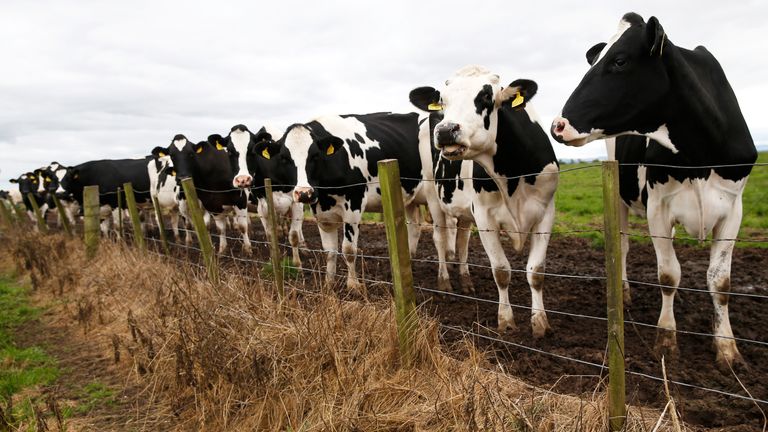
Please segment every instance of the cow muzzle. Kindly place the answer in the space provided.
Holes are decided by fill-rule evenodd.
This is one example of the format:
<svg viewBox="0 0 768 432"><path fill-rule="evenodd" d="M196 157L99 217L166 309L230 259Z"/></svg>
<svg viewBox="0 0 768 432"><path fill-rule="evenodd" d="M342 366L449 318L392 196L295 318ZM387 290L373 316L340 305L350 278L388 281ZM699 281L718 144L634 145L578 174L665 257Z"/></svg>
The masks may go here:
<svg viewBox="0 0 768 432"><path fill-rule="evenodd" d="M459 159L467 149L467 146L459 142L461 132L461 128L459 124L450 122L443 122L436 127L434 134L435 147L441 151L443 156L449 159Z"/></svg>
<svg viewBox="0 0 768 432"><path fill-rule="evenodd" d="M248 175L237 175L233 180L233 185L238 188L249 188L252 184L253 179L252 176Z"/></svg>
<svg viewBox="0 0 768 432"><path fill-rule="evenodd" d="M313 204L317 202L318 198L316 193L314 189L310 187L296 187L293 192L293 197L294 201L304 204Z"/></svg>
<svg viewBox="0 0 768 432"><path fill-rule="evenodd" d="M553 120L550 131L553 138L558 142L565 144L569 146L580 147L593 140L594 138L590 139L590 133L581 133L571 125L568 119L563 117L558 117Z"/></svg>

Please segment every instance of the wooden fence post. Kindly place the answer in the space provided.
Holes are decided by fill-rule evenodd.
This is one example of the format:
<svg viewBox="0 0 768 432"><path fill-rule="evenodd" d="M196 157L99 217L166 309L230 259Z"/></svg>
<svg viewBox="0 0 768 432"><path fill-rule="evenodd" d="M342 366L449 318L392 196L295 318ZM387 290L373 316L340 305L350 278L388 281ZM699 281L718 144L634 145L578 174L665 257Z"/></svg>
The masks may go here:
<svg viewBox="0 0 768 432"><path fill-rule="evenodd" d="M284 279L282 261L278 243L278 226L276 212L274 206L272 184L271 179L267 178L264 180L268 210L268 220L270 227L269 237L270 245L270 253L273 271L275 285L279 296L282 300L285 294L284 289Z"/></svg>
<svg viewBox="0 0 768 432"><path fill-rule="evenodd" d="M40 209L34 197L33 193L30 192L26 195L29 201L32 208L37 221L37 227L41 233L47 233L47 225L45 220L41 213Z"/></svg>
<svg viewBox="0 0 768 432"><path fill-rule="evenodd" d="M377 162L382 196L382 203L388 247L392 271L401 362L407 365L412 365L415 358L413 343L413 336L418 324L416 312L411 261L399 169L398 160L390 159Z"/></svg>
<svg viewBox="0 0 768 432"><path fill-rule="evenodd" d="M625 391L624 332L623 307L623 277L621 265L621 237L619 217L620 205L618 175L618 161L604 161L602 166L604 213L605 258L606 268L607 296L608 350L609 382L609 404L608 411L610 431L618 431L622 429L626 419Z"/></svg>
<svg viewBox="0 0 768 432"><path fill-rule="evenodd" d="M67 235L70 236L73 234L71 225L65 210L62 206L60 200L56 197L55 192L52 196L53 202L57 209L61 223Z"/></svg>
<svg viewBox="0 0 768 432"><path fill-rule="evenodd" d="M129 181L123 185L127 205L130 215L134 233L134 240L141 251L146 250L143 236L139 214L132 185ZM122 219L122 209L120 209L120 219Z"/></svg>
<svg viewBox="0 0 768 432"><path fill-rule="evenodd" d="M10 230L13 226L13 221L11 213L8 207L7 201L3 199L4 200L0 200L0 216L2 216L2 220L5 227Z"/></svg>
<svg viewBox="0 0 768 432"><path fill-rule="evenodd" d="M192 220L193 225L196 232L208 274L209 280L214 283L218 283L219 278L216 257L209 232L203 218L203 213L199 203L194 183L192 178L187 178L181 181L182 186L186 199L188 212Z"/></svg>
<svg viewBox="0 0 768 432"><path fill-rule="evenodd" d="M163 217L158 200L156 196L152 196L152 201L158 225L159 234L162 242L164 252L166 255L170 255L169 248Z"/></svg>
<svg viewBox="0 0 768 432"><path fill-rule="evenodd" d="M100 233L99 234L100 217L99 186L85 186L83 193L84 232L84 240L86 247L86 255L88 259L92 259L98 250Z"/></svg>
<svg viewBox="0 0 768 432"><path fill-rule="evenodd" d="M17 218L19 225L24 225L28 223L29 219L29 218L25 211L19 206L11 202L11 206L12 206Z"/></svg>
<svg viewBox="0 0 768 432"><path fill-rule="evenodd" d="M122 209L123 205L124 198L124 194L122 188L118 186L117 191L117 205L119 209ZM122 241L124 234L124 223L123 218L121 213L118 219L118 236Z"/></svg>

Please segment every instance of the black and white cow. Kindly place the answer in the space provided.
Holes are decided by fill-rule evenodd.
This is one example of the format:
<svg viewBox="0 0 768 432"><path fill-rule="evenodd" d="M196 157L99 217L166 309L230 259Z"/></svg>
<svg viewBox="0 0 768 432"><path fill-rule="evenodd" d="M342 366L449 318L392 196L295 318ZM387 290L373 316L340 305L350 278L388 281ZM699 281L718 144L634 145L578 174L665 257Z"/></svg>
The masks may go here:
<svg viewBox="0 0 768 432"><path fill-rule="evenodd" d="M162 154L170 156L178 182L187 178L192 178L196 187L199 200L205 210L211 213L219 233L219 253L224 253L228 245L226 231L228 213L234 212L235 225L242 235L244 253L250 255L252 251L248 232L249 222L247 207L247 192L233 188L233 180L237 171L237 155L232 145L227 142L224 137L213 133L207 140L194 144L181 135L175 136L171 145L167 148L157 147L152 151L153 156L158 157ZM185 206L179 205L182 215L186 214ZM181 199L186 200L181 192Z"/></svg>
<svg viewBox="0 0 768 432"><path fill-rule="evenodd" d="M50 209L55 208L55 203L51 197L55 194L62 206L65 214L71 225L75 225L75 215L77 215L79 211L79 206L76 200L74 200L70 194L65 191L60 182L66 174L67 167L55 161L49 164L46 168L50 172L52 179L49 183L55 182L56 188L53 192L48 195L47 199L47 203ZM56 215L59 227L62 223L62 222L57 211Z"/></svg>
<svg viewBox="0 0 768 432"><path fill-rule="evenodd" d="M543 284L546 253L555 216L554 197L558 182L558 165L550 142L529 102L538 89L536 83L529 80L516 80L506 87L500 84L499 76L480 66L467 66L456 72L440 91L430 87L421 87L411 91L410 100L416 107L430 111L432 128L422 125L422 139L432 140L445 159L464 160L459 168L441 161L436 166L436 178L443 179L440 194L446 213L459 217L459 225L467 225L470 214L478 228L480 237L490 261L499 293L498 324L500 332L515 326L508 295L511 269L500 239L500 232L504 231L509 236L516 251L521 251L530 232L531 244L526 270L532 296L531 315L532 330L535 336L543 336L549 327L543 301ZM460 249L468 242L459 236L459 259L467 254ZM455 188L450 180L455 177Z"/></svg>
<svg viewBox="0 0 768 432"><path fill-rule="evenodd" d="M28 216L33 223L37 220L29 197L30 192L42 215L45 215L48 207L46 201L46 190L44 184L44 180L41 180L40 170L33 172L28 172L17 178L8 180L14 184L18 184L18 191L20 195ZM36 224L34 230L38 230Z"/></svg>
<svg viewBox="0 0 768 432"><path fill-rule="evenodd" d="M271 127L262 127L255 135L244 125L240 124L232 127L227 139L234 148L238 156L238 165L237 174L233 181L233 185L250 191L249 201L255 205L266 234L271 232L268 216L268 207L264 185L264 178L276 179L280 178L279 169L283 157L275 146L275 138L279 138L281 133ZM295 267L301 267L299 248L305 244L302 228L304 213L304 207L302 203L293 201L291 192L295 183L285 183L279 182L273 184L273 201L277 217L290 217L291 221L289 235L289 241L292 248L292 262Z"/></svg>
<svg viewBox="0 0 768 432"><path fill-rule="evenodd" d="M95 185L99 187L99 195L100 209L102 220L101 229L104 234L108 234L113 222L117 221L119 217L123 217L128 205L124 200L122 208L118 208L117 189L123 187L124 183L130 182L133 187L137 205L145 208L151 206L149 177L147 171L147 164L151 159L151 155L140 159L99 160L86 162L76 166L67 168L66 173L60 181L62 187L78 204L82 209L83 201L83 193L85 186Z"/></svg>
<svg viewBox="0 0 768 432"><path fill-rule="evenodd" d="M338 230L343 226L342 253L348 269L347 286L354 290L360 286L355 265L360 220L364 211L381 211L381 192L378 182L378 160L398 158L408 222L410 251L414 255L420 234L418 205L427 204L436 227L433 235L440 260L438 276L438 289L450 290L450 284L445 257L445 223L432 182L432 174L429 169L431 165L431 155L428 147L422 152L419 147L419 114L376 113L360 115L326 115L304 124L296 124L289 127L281 138L274 142L265 141L256 145L253 154L264 159L268 156L275 164L271 177L275 184L295 185L290 191L295 202L310 205L317 220L324 249L327 253L326 283L334 283L338 253Z"/></svg>
<svg viewBox="0 0 768 432"><path fill-rule="evenodd" d="M157 155L153 154L153 158L147 163L147 169L150 182L150 194L152 199L156 199L160 210L160 214L166 213L170 216L171 224L171 228L176 242L180 241L179 228L179 198L180 186L176 180L176 173L169 155L161 152L160 151ZM187 231L187 237L191 242L189 231ZM161 226L159 219L157 227Z"/></svg>
<svg viewBox="0 0 768 432"><path fill-rule="evenodd" d="M722 366L741 360L729 321L728 306L732 250L739 230L742 214L742 194L757 154L753 141L733 91L719 63L703 46L688 50L672 44L656 17L651 17L647 23L637 14L627 13L620 21L617 33L606 43L597 44L586 53L590 68L563 108L562 115L553 121L551 131L556 140L569 145L579 146L596 139L636 134L640 139L618 137L616 141L618 160L628 157L621 146L646 146L643 157L633 157L646 165L638 170L638 176L624 179L623 199L632 203L639 195L645 208L657 258L659 283L672 288L662 288L662 308L658 324L661 329L656 346L664 352L676 352L676 325L673 310L674 295L680 280L681 269L673 248L674 225L680 222L693 237L705 239L711 231L713 237L707 283L714 305L715 344L718 363ZM653 164L693 167L683 169L658 166ZM638 188L629 185L639 178Z"/></svg>

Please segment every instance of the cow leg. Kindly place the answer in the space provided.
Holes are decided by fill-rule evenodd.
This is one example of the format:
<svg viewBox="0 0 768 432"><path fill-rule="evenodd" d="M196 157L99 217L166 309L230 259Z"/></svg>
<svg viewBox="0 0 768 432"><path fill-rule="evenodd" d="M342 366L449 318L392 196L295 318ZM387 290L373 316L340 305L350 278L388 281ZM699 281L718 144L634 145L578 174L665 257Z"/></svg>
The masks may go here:
<svg viewBox="0 0 768 432"><path fill-rule="evenodd" d="M446 215L446 231L447 253L447 261L451 262L455 262L456 258L456 249L458 232L457 228L458 224L458 219L454 217Z"/></svg>
<svg viewBox="0 0 768 432"><path fill-rule="evenodd" d="M356 266L357 243L359 234L359 219L358 213L354 213L355 216L352 221L344 221L344 227L342 249L343 256L348 269L347 276L347 288L352 291L359 292L362 287L360 282L357 277Z"/></svg>
<svg viewBox="0 0 768 432"><path fill-rule="evenodd" d="M446 216L440 207L439 203L434 200L428 200L428 209L433 221L433 240L438 256L438 272L437 289L441 291L451 292L452 290L450 279L446 262L447 241Z"/></svg>
<svg viewBox="0 0 768 432"><path fill-rule="evenodd" d="M292 263L294 267L301 268L302 264L299 249L306 246L302 230L303 214L303 204L299 203L295 203L291 205L290 212L291 222L289 234L289 240L292 250Z"/></svg>
<svg viewBox="0 0 768 432"><path fill-rule="evenodd" d="M469 272L468 259L468 249L471 232L472 221L460 219L457 223L457 239L456 248L458 253L459 271L459 279L462 291L465 294L475 293L474 286Z"/></svg>
<svg viewBox="0 0 768 432"><path fill-rule="evenodd" d="M178 211L174 209L170 213L170 218L171 228L174 236L174 240L177 244L180 240L179 226L179 216L180 216Z"/></svg>
<svg viewBox="0 0 768 432"><path fill-rule="evenodd" d="M707 274L707 282L714 306L714 343L717 354L716 358L718 366L725 370L736 363L744 363L738 350L730 324L728 308L730 286L730 279L732 252L734 245L734 241L713 241L710 253L710 262ZM742 201L738 199L734 203L733 210L713 228L713 239L728 239L735 238L738 234L742 216Z"/></svg>
<svg viewBox="0 0 768 432"><path fill-rule="evenodd" d="M328 289L334 285L336 272L338 253L338 223L324 222L318 222L318 226L321 238L321 241L323 249L326 253L326 273L325 284Z"/></svg>
<svg viewBox="0 0 768 432"><path fill-rule="evenodd" d="M412 257L415 256L421 232L421 215L419 205L411 204L405 208L405 214L407 221L408 240L409 244L409 250Z"/></svg>
<svg viewBox="0 0 768 432"><path fill-rule="evenodd" d="M506 257L499 234L500 227L494 218L490 217L486 209L479 209L475 206L476 212L475 211L476 224L478 228L481 241L490 261L494 278L499 294L498 317L498 332L503 333L508 329L513 331L516 327L514 321L513 312L509 301L508 288L511 277L511 267Z"/></svg>
<svg viewBox="0 0 768 432"><path fill-rule="evenodd" d="M242 208L235 207L234 209L235 215L234 219L236 227L241 233L243 245L243 253L247 255L252 255L252 249L249 237L249 219L247 207L240 209Z"/></svg>
<svg viewBox="0 0 768 432"><path fill-rule="evenodd" d="M213 217L217 230L219 234L219 247L218 254L224 254L227 248L228 244L226 236L227 216L224 212L219 214L215 214Z"/></svg>
<svg viewBox="0 0 768 432"><path fill-rule="evenodd" d="M673 247L673 222L663 207L653 208L649 199L648 215L649 229L651 235L657 260L658 276L659 284L665 286L661 288L662 294L662 306L658 324L656 348L660 355L676 356L677 352L676 333L676 323L674 315L674 297L681 278L681 269Z"/></svg>
<svg viewBox="0 0 768 432"><path fill-rule="evenodd" d="M554 221L555 211L554 201L551 201L546 210L542 218L533 228L534 234L531 234L531 244L526 267L527 271L527 279L531 292L532 297L531 310L531 324L534 337L543 337L550 328L545 309L543 298L545 264L548 245L551 236L551 232Z"/></svg>
<svg viewBox="0 0 768 432"><path fill-rule="evenodd" d="M629 237L625 234L621 234L621 262L623 286L623 302L625 306L631 305L631 293L627 273L627 259L629 247ZM620 231L624 233L628 232L628 228L629 208L621 202L619 211L620 225Z"/></svg>

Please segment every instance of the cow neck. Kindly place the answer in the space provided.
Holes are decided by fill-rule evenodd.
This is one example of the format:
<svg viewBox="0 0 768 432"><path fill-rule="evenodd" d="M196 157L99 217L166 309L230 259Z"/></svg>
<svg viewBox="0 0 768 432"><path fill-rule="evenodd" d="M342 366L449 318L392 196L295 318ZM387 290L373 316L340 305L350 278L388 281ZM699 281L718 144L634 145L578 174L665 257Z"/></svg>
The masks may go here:
<svg viewBox="0 0 768 432"><path fill-rule="evenodd" d="M498 125L492 153L480 155L475 161L486 171L486 178L491 178L503 193L510 196L514 193L521 176L540 173L546 165L557 160L548 137L536 121L532 121L527 112L504 107L498 110ZM535 176L525 178L530 183L535 182Z"/></svg>
<svg viewBox="0 0 768 432"><path fill-rule="evenodd" d="M753 163L756 158L755 147L733 93L720 66L711 54L703 48L692 51L670 45L664 53L664 60L670 79L670 91L666 99L664 116L671 140L683 158L694 165L717 165ZM712 88L715 83L720 88Z"/></svg>

